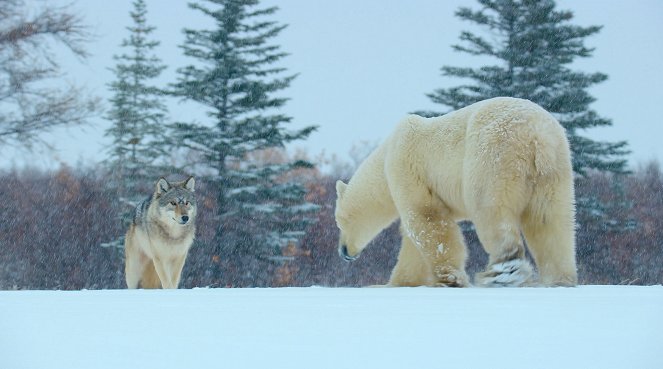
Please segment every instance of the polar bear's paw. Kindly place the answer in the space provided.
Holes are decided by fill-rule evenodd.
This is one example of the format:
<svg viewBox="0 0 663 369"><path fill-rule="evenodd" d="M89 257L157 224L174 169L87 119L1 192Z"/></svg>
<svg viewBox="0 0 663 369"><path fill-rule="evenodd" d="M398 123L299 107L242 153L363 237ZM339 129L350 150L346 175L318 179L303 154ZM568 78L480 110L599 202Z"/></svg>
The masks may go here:
<svg viewBox="0 0 663 369"><path fill-rule="evenodd" d="M531 284L531 280L533 273L531 264L527 261L523 259L511 259L489 265L486 271L479 273L475 276L475 284L482 287L519 287Z"/></svg>
<svg viewBox="0 0 663 369"><path fill-rule="evenodd" d="M465 272L458 270L450 268L439 268L436 272L436 283L433 285L436 287L469 287L470 285L469 278Z"/></svg>

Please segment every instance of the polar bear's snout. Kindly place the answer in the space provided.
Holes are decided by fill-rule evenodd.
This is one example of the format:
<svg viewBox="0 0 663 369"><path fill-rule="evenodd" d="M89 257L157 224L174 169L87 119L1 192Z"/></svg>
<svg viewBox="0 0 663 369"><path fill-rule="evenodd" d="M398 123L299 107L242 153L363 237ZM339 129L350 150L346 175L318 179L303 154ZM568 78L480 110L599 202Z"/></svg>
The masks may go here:
<svg viewBox="0 0 663 369"><path fill-rule="evenodd" d="M344 244L340 244L338 249L340 257L349 262L356 260L359 256L359 254L352 256L349 254L347 246Z"/></svg>

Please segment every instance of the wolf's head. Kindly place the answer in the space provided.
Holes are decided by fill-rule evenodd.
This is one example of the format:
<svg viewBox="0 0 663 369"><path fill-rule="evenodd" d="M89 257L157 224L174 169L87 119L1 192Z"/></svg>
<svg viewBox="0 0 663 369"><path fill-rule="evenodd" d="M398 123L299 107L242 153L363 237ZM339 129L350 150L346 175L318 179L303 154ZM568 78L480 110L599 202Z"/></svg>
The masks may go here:
<svg viewBox="0 0 663 369"><path fill-rule="evenodd" d="M153 199L158 205L161 220L164 222L174 222L181 225L190 225L194 223L197 209L194 192L195 180L192 176L182 182L175 182L171 183L162 177L157 181Z"/></svg>

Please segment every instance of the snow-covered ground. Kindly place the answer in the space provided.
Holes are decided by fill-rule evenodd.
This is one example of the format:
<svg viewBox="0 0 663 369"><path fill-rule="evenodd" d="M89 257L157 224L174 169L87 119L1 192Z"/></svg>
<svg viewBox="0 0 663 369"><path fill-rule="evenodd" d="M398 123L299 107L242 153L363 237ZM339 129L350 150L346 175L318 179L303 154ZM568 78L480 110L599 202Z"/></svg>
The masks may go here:
<svg viewBox="0 0 663 369"><path fill-rule="evenodd" d="M363 288L203 289L168 291L116 290L63 292L59 291L0 291L0 369L139 368L143 369L194 368L474 368L663 368L663 287L583 286L578 288L462 289L413 288Z"/></svg>

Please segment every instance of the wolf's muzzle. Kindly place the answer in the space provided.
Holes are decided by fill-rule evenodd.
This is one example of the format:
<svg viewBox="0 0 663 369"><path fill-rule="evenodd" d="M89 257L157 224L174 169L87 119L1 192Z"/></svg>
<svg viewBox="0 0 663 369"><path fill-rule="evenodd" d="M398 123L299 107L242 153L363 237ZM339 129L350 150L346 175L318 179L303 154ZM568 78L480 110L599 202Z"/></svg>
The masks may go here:
<svg viewBox="0 0 663 369"><path fill-rule="evenodd" d="M187 215L181 217L181 224L186 224L189 220L189 216L185 216Z"/></svg>

